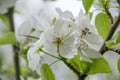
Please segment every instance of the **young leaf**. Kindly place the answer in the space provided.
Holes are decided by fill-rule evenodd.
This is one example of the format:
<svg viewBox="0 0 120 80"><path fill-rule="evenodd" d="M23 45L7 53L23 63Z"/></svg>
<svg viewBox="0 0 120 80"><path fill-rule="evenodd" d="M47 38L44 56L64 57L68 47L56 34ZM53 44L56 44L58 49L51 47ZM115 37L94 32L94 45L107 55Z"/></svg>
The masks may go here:
<svg viewBox="0 0 120 80"><path fill-rule="evenodd" d="M9 27L9 21L7 16L0 14L0 19L5 23L6 27Z"/></svg>
<svg viewBox="0 0 120 80"><path fill-rule="evenodd" d="M90 68L88 72L86 73L89 75L99 73L107 73L111 72L109 65L104 58L101 58L97 59L93 59L93 63Z"/></svg>
<svg viewBox="0 0 120 80"><path fill-rule="evenodd" d="M80 67L82 71L82 72L87 73L89 70L92 64L92 63L84 61L80 61Z"/></svg>
<svg viewBox="0 0 120 80"><path fill-rule="evenodd" d="M105 40L106 37L110 28L110 25L109 20L106 14L102 13L100 13L96 16L95 23L97 30L102 38Z"/></svg>
<svg viewBox="0 0 120 80"><path fill-rule="evenodd" d="M79 71L80 71L80 56L79 55L75 55L74 58L73 58L67 61L73 66L73 67Z"/></svg>
<svg viewBox="0 0 120 80"><path fill-rule="evenodd" d="M116 45L120 43L120 30L117 34L112 40L106 41L106 46L109 47Z"/></svg>
<svg viewBox="0 0 120 80"><path fill-rule="evenodd" d="M70 59L69 62L73 67L79 71L81 71L85 73L89 70L89 66L90 67L92 63L87 62L80 60L80 56L79 55L75 55L74 58Z"/></svg>
<svg viewBox="0 0 120 80"><path fill-rule="evenodd" d="M105 43L107 47L110 47L116 44L114 41L110 40L108 41L105 42Z"/></svg>
<svg viewBox="0 0 120 80"><path fill-rule="evenodd" d="M54 75L48 64L42 64L41 67L41 76L42 80L55 80L55 76Z"/></svg>
<svg viewBox="0 0 120 80"><path fill-rule="evenodd" d="M120 43L120 30L116 36L116 44L119 43Z"/></svg>
<svg viewBox="0 0 120 80"><path fill-rule="evenodd" d="M5 44L15 44L16 42L16 40L14 32L7 32L5 35L0 37L0 45Z"/></svg>
<svg viewBox="0 0 120 80"><path fill-rule="evenodd" d="M93 12L89 12L89 16L91 20L93 16Z"/></svg>
<svg viewBox="0 0 120 80"><path fill-rule="evenodd" d="M118 63L118 70L120 73L120 60L119 58L117 65Z"/></svg>
<svg viewBox="0 0 120 80"><path fill-rule="evenodd" d="M86 15L88 13L92 5L93 1L94 0L82 0L82 3L84 8L86 12Z"/></svg>

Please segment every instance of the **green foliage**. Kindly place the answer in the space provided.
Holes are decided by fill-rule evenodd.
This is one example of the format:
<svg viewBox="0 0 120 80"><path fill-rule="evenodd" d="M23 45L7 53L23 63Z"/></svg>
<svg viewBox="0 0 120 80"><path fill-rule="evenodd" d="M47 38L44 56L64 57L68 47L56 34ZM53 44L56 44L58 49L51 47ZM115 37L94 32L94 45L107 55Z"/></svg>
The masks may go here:
<svg viewBox="0 0 120 80"><path fill-rule="evenodd" d="M42 80L55 80L55 76L54 75L48 64L42 64L41 67L41 76Z"/></svg>
<svg viewBox="0 0 120 80"><path fill-rule="evenodd" d="M86 15L88 13L92 5L94 0L82 0L83 6L86 12Z"/></svg>
<svg viewBox="0 0 120 80"><path fill-rule="evenodd" d="M76 70L81 71L86 74L89 75L99 73L107 73L111 71L109 65L104 58L92 59L93 62L89 62L81 60L80 61L80 56L79 55L75 55L74 58L73 58L67 61L76 69Z"/></svg>
<svg viewBox="0 0 120 80"><path fill-rule="evenodd" d="M116 45L120 43L120 30L117 34L112 40L106 41L106 46L109 47Z"/></svg>
<svg viewBox="0 0 120 80"><path fill-rule="evenodd" d="M119 9L120 9L120 6L115 7Z"/></svg>
<svg viewBox="0 0 120 80"><path fill-rule="evenodd" d="M86 73L89 75L99 73L107 73L111 72L111 70L109 66L109 65L104 58L100 58L98 59L93 59L93 62L88 72Z"/></svg>
<svg viewBox="0 0 120 80"><path fill-rule="evenodd" d="M85 73L89 70L89 67L93 64L85 61L80 60L80 56L79 55L75 55L74 58L73 58L67 61L73 66L73 67L79 71L81 71Z"/></svg>
<svg viewBox="0 0 120 80"><path fill-rule="evenodd" d="M10 27L8 26L10 25L8 17L4 15L0 14L0 18L4 23L6 26L6 27Z"/></svg>
<svg viewBox="0 0 120 80"><path fill-rule="evenodd" d="M120 57L117 64L118 64L118 70L120 73Z"/></svg>
<svg viewBox="0 0 120 80"><path fill-rule="evenodd" d="M97 30L102 38L105 40L106 37L109 31L110 27L109 19L108 19L107 15L103 13L100 13L96 16L95 23Z"/></svg>
<svg viewBox="0 0 120 80"><path fill-rule="evenodd" d="M103 7L105 6L106 2L106 0L99 0L99 1Z"/></svg>
<svg viewBox="0 0 120 80"><path fill-rule="evenodd" d="M68 63L69 63L75 68L79 71L80 71L80 56L79 55L75 55L74 58L73 58L69 60L68 59Z"/></svg>
<svg viewBox="0 0 120 80"><path fill-rule="evenodd" d="M111 47L111 46L115 45L115 41L111 40L107 41L105 43L107 47Z"/></svg>
<svg viewBox="0 0 120 80"><path fill-rule="evenodd" d="M28 77L32 77L36 79L40 77L36 72L31 70L31 69L26 66L24 67L22 67L21 70L21 76L24 78Z"/></svg>
<svg viewBox="0 0 120 80"><path fill-rule="evenodd" d="M92 11L91 13L90 11L89 14L90 19L92 19L93 15Z"/></svg>
<svg viewBox="0 0 120 80"><path fill-rule="evenodd" d="M0 45L5 44L15 44L16 42L16 40L14 32L7 32L5 35L0 37Z"/></svg>

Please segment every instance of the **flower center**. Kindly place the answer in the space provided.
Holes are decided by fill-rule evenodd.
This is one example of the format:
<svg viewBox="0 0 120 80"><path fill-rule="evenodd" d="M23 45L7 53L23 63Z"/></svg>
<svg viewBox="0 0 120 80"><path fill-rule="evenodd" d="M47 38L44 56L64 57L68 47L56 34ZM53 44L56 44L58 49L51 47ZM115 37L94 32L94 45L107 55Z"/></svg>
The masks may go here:
<svg viewBox="0 0 120 80"><path fill-rule="evenodd" d="M91 34L90 30L86 27L84 27L86 28L82 30L82 37L88 34Z"/></svg>
<svg viewBox="0 0 120 80"><path fill-rule="evenodd" d="M62 38L60 37L56 37L53 41L53 43L58 44L56 45L61 45L62 43Z"/></svg>

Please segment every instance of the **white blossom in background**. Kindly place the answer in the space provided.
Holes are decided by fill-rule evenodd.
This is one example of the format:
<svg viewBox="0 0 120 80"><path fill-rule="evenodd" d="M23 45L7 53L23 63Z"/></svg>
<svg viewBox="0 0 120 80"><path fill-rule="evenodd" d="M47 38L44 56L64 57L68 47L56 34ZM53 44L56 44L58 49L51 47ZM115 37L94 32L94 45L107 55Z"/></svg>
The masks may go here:
<svg viewBox="0 0 120 80"><path fill-rule="evenodd" d="M2 14L7 13L8 9L9 8L15 5L15 4L17 0L0 0L0 14Z"/></svg>
<svg viewBox="0 0 120 80"><path fill-rule="evenodd" d="M112 72L111 73L107 73L101 74L99 73L95 75L90 75L85 79L88 80L120 80L120 74L118 70L118 67L117 62L120 57L120 55L119 54L112 51L109 51L105 52L105 54L103 56L109 64Z"/></svg>
<svg viewBox="0 0 120 80"><path fill-rule="evenodd" d="M59 55L57 50L57 46L59 46L59 50L60 54L61 55L65 57L74 57L72 56L76 53L74 51L75 47L74 43L75 39L75 32L74 32L71 30L72 28L71 29L72 25L70 28L69 21L60 19L58 20L57 20L56 24L47 29L43 34L44 34L45 41L44 44L45 50L50 53L54 55Z"/></svg>
<svg viewBox="0 0 120 80"><path fill-rule="evenodd" d="M39 38L42 32L44 32L44 30L51 26L51 22L53 18L54 17L51 17L45 16L49 13L46 13L44 9L41 9L39 12L39 13L34 14L30 16L17 28L16 29L16 34L17 40L21 43L23 43L27 41L28 43L28 41L31 42L37 40L33 38L28 37L28 35L31 36L38 38ZM32 39L32 41L30 40Z"/></svg>
<svg viewBox="0 0 120 80"><path fill-rule="evenodd" d="M108 3L107 4L109 11L113 17L114 17L118 16L120 9L117 7L119 7L119 3L118 5L117 0L106 0L104 1ZM94 7L98 10L103 10L102 7L103 4L99 1L101 0L94 0Z"/></svg>
<svg viewBox="0 0 120 80"><path fill-rule="evenodd" d="M33 47L32 45L28 51L27 56L27 58L29 63L29 67L33 70L39 73L40 73L40 69L39 71L40 68L40 65L43 59L43 55L44 57L43 53L38 49L41 49L43 45L42 43L43 41L42 40L38 40L37 42L33 44Z"/></svg>

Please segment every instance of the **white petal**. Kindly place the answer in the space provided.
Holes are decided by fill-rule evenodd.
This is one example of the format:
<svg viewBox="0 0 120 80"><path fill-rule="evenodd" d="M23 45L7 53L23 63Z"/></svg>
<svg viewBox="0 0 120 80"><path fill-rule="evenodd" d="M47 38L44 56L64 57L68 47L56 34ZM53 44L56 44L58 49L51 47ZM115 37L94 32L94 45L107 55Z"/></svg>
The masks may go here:
<svg viewBox="0 0 120 80"><path fill-rule="evenodd" d="M78 50L78 54L80 54L80 59L84 61L91 62L93 62L90 58L86 56L83 52L79 51Z"/></svg>
<svg viewBox="0 0 120 80"><path fill-rule="evenodd" d="M36 70L37 66L41 64L40 63L39 60L40 62L40 58L39 54L35 53L37 54L33 53L34 49L35 48L30 48L32 49L29 49L27 56L29 63L29 67L34 70Z"/></svg>
<svg viewBox="0 0 120 80"><path fill-rule="evenodd" d="M62 12L60 8L56 8L56 10L59 14L59 18L62 18L67 20L74 19L72 12L68 11Z"/></svg>
<svg viewBox="0 0 120 80"><path fill-rule="evenodd" d="M115 75L119 75L118 69L117 66L117 62L120 57L120 55L112 51L108 51L103 55L105 59L106 59L110 66L112 71Z"/></svg>
<svg viewBox="0 0 120 80"><path fill-rule="evenodd" d="M82 49L86 55L87 56L90 58L99 58L103 56L97 51L93 49L89 48L85 49Z"/></svg>
<svg viewBox="0 0 120 80"><path fill-rule="evenodd" d="M70 70L66 65L61 62L59 62L55 64L52 66L52 69L55 75L56 79L57 80L77 80L77 76L75 76L75 73Z"/></svg>
<svg viewBox="0 0 120 80"><path fill-rule="evenodd" d="M87 34L85 38L89 43L98 45L99 44L100 44L102 40L101 39L99 36L93 33L89 34Z"/></svg>

